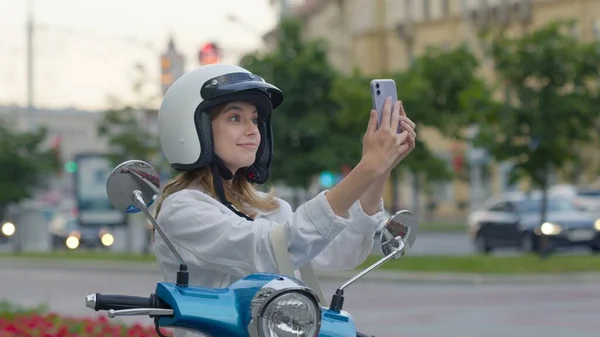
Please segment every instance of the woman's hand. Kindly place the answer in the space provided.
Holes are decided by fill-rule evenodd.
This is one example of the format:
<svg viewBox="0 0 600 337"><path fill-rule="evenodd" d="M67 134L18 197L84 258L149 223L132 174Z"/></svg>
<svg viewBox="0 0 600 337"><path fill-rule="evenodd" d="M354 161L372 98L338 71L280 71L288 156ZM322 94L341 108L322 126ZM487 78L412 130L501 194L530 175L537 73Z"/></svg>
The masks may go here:
<svg viewBox="0 0 600 337"><path fill-rule="evenodd" d="M363 210L368 214L374 214L377 210L384 186L391 170L414 148L416 134L414 130L415 124L407 118L399 100L393 105L389 97L384 104L381 126L377 129L377 112L372 109L366 133L363 138L363 153L361 161L341 182L325 194L327 200L334 213L339 216L345 216L355 201L360 200ZM399 125L403 129L402 133L397 133Z"/></svg>
<svg viewBox="0 0 600 337"><path fill-rule="evenodd" d="M415 128L416 126L414 122L407 117L403 105L401 101L399 101L400 126L402 127L403 133L408 131L408 137L406 141L408 148L402 152L400 154L393 165L392 168L396 167L400 162L402 160L415 148L416 142L416 135Z"/></svg>
<svg viewBox="0 0 600 337"><path fill-rule="evenodd" d="M364 165L373 169L379 174L384 174L394 168L414 147L414 123L407 118L405 112L401 119L401 103L398 101L392 105L391 98L387 98L383 108L382 120L379 128L377 128L377 112L372 109L366 133L363 138L363 155L361 161ZM397 132L398 125L401 125L404 130L399 134Z"/></svg>

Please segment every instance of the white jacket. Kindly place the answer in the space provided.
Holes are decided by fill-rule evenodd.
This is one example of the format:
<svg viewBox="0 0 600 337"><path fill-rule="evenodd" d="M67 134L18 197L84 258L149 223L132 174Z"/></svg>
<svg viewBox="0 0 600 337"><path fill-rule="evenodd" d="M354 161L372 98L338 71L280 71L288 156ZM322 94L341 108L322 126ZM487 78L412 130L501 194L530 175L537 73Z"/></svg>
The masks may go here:
<svg viewBox="0 0 600 337"><path fill-rule="evenodd" d="M325 198L325 190L293 212L289 204L279 198L280 209L270 213L260 213L254 221L249 221L237 215L217 200L198 190L189 188L174 193L163 201L157 220L188 266L190 285L217 288L225 287L246 275L259 272L278 273L271 241L271 231L274 226L286 226L289 252L293 266L296 270L310 262L315 270L339 271L353 269L362 263L371 251L376 230L384 219L383 204L381 199L378 212L370 217L364 213L358 201L352 206L346 218L335 215ZM162 238L157 235L154 246L158 264L167 282L175 282L179 264ZM196 336L192 334L184 334L180 331L176 331L176 336Z"/></svg>

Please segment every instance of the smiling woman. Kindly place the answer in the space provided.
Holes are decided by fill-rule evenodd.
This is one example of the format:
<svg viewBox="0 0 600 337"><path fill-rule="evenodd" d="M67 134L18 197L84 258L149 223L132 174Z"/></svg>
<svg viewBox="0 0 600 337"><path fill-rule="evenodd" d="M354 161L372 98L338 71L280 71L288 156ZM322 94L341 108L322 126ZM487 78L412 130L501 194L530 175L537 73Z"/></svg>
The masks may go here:
<svg viewBox="0 0 600 337"><path fill-rule="evenodd" d="M254 163L261 137L257 124L259 116L256 107L252 104L247 102L235 101L215 108L212 113L213 117L212 123L215 152L231 172L236 172L241 168L248 167Z"/></svg>

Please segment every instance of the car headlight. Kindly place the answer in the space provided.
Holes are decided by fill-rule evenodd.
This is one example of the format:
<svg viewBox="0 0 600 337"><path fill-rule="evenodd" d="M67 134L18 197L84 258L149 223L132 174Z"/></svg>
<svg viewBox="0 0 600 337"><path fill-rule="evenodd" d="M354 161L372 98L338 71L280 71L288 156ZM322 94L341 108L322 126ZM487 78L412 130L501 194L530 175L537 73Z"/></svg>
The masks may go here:
<svg viewBox="0 0 600 337"><path fill-rule="evenodd" d="M108 230L104 229L102 229L99 233L100 240L103 246L107 247L111 246L114 242L114 237Z"/></svg>
<svg viewBox="0 0 600 337"><path fill-rule="evenodd" d="M600 231L600 219L597 219L594 224L594 229L595 227L596 231Z"/></svg>
<svg viewBox="0 0 600 337"><path fill-rule="evenodd" d="M66 247L73 250L78 248L80 243L79 237L74 235L69 235L65 241L65 245L68 246Z"/></svg>
<svg viewBox="0 0 600 337"><path fill-rule="evenodd" d="M298 281L284 277L279 277L264 285L255 295L251 302L251 318L248 328L251 337L314 337L319 334L321 323L321 310L318 297L312 290Z"/></svg>
<svg viewBox="0 0 600 337"><path fill-rule="evenodd" d="M559 225L548 222L546 222L541 225L540 229L543 235L557 235L561 233L562 229Z"/></svg>
<svg viewBox="0 0 600 337"><path fill-rule="evenodd" d="M2 226L1 228L1 232L6 236L8 237L13 235L15 233L16 229L15 225L13 223L9 222L5 222Z"/></svg>

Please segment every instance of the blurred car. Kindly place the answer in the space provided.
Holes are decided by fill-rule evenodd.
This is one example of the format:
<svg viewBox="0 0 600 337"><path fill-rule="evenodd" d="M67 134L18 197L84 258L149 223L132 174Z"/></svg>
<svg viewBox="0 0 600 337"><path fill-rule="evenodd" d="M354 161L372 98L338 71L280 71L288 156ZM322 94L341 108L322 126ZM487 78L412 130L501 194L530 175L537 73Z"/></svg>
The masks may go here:
<svg viewBox="0 0 600 337"><path fill-rule="evenodd" d="M580 188L573 185L562 184L553 186L549 189L549 193L554 196L559 196L572 199L576 206L593 214L600 217L600 188Z"/></svg>
<svg viewBox="0 0 600 337"><path fill-rule="evenodd" d="M52 246L54 249L67 248L73 250L81 247L90 248L109 248L114 242L114 237L109 229L102 227L85 227L79 226L75 212L73 211L68 213L62 212L58 212L51 221L50 226L50 231L52 239Z"/></svg>
<svg viewBox="0 0 600 337"><path fill-rule="evenodd" d="M471 213L468 218L468 226L471 237L478 252L489 253L495 248L514 247L530 252L538 251L540 247L540 238L543 234L548 238L552 247L586 246L596 253L600 250L600 220L589 213L575 206L571 199L557 196L548 196L547 203L547 214L545 220L542 224L541 217L542 197L538 194L527 196L522 193L510 193L486 202L482 208Z"/></svg>
<svg viewBox="0 0 600 337"><path fill-rule="evenodd" d="M13 237L16 231L16 227L14 223L10 221L1 221L2 225L0 227L0 243L9 241L10 238Z"/></svg>
<svg viewBox="0 0 600 337"><path fill-rule="evenodd" d="M9 241L14 238L16 233L18 229L18 222L14 220L19 218L19 207L15 204L8 204L4 209L3 216L0 220L0 243L5 243Z"/></svg>
<svg viewBox="0 0 600 337"><path fill-rule="evenodd" d="M575 203L576 205L585 209L591 212L600 212L600 189L579 189L575 197Z"/></svg>

